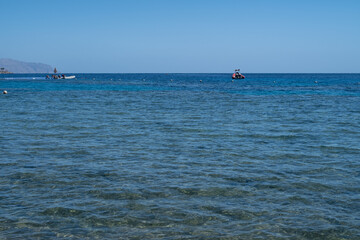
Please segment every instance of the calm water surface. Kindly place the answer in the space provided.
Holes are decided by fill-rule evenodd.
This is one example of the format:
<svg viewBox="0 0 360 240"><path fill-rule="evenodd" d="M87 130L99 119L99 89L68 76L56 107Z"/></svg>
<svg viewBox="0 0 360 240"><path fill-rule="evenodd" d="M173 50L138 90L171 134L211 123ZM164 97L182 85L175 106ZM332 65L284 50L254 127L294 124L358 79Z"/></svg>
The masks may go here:
<svg viewBox="0 0 360 240"><path fill-rule="evenodd" d="M247 79L232 81L229 74L77 74L77 80L45 80L43 75L0 75L0 91L7 89L8 95L0 95L0 239L360 239L360 74L246 74Z"/></svg>

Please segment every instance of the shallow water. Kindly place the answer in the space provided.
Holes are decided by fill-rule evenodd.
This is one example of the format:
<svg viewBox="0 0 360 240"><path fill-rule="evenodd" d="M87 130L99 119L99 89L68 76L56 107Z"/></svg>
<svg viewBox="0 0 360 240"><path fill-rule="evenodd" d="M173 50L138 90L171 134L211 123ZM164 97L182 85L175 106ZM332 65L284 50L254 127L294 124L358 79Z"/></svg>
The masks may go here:
<svg viewBox="0 0 360 240"><path fill-rule="evenodd" d="M229 74L77 74L77 80L46 80L40 75L0 75L0 90L6 89L9 94L0 96L0 238L11 239L264 239L360 239L360 74L246 74L247 79L232 81Z"/></svg>

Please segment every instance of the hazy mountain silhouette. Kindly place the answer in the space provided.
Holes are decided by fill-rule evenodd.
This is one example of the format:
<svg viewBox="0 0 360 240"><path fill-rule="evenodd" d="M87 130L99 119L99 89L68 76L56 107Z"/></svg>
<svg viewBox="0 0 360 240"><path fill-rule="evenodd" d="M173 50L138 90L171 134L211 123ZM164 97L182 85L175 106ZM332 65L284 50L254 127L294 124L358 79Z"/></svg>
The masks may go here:
<svg viewBox="0 0 360 240"><path fill-rule="evenodd" d="M38 63L24 62L11 59L6 59L2 58L1 60L0 58L0 68L4 68L9 71L13 73L51 73L53 72L53 68L49 65L41 63Z"/></svg>

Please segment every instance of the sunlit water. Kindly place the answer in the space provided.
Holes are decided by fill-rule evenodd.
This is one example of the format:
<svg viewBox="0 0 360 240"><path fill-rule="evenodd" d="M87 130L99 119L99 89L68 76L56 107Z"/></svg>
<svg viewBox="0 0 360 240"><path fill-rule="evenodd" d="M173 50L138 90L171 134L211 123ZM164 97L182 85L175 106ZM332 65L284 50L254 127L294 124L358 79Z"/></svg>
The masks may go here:
<svg viewBox="0 0 360 240"><path fill-rule="evenodd" d="M0 75L0 91L7 90L8 95L0 94L0 239L252 239L360 239L360 74L245 74L247 79L231 81L230 74L77 74L77 80L45 80L43 75Z"/></svg>

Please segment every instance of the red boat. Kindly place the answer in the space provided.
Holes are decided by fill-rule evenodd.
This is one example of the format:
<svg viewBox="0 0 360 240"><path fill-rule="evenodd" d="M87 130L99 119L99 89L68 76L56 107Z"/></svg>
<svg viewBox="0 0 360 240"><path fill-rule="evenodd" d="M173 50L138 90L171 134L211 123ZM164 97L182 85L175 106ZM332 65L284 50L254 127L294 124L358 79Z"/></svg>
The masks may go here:
<svg viewBox="0 0 360 240"><path fill-rule="evenodd" d="M233 79L245 79L245 76L240 73L240 69L235 69L235 73L233 73L232 78Z"/></svg>

